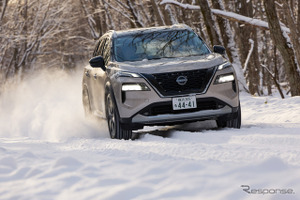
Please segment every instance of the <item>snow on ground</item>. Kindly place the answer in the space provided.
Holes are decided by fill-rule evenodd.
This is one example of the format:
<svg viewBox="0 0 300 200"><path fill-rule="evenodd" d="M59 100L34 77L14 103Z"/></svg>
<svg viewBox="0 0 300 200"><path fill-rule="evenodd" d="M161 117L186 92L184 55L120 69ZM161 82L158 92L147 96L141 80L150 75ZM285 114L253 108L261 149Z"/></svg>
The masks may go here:
<svg viewBox="0 0 300 200"><path fill-rule="evenodd" d="M247 94L241 94L242 116L242 126L241 130L229 129L217 129L214 121L203 122L171 127L152 127L139 132L139 138L133 141L115 140L109 139L105 122L89 122L84 119L81 103L81 72L68 75L62 72L44 72L34 76L0 95L0 199L60 200L71 199L114 199L118 200L135 199L207 199L217 200L222 199L268 199L272 200L283 199L300 199L300 97L295 97L282 100L278 97L252 97Z"/></svg>

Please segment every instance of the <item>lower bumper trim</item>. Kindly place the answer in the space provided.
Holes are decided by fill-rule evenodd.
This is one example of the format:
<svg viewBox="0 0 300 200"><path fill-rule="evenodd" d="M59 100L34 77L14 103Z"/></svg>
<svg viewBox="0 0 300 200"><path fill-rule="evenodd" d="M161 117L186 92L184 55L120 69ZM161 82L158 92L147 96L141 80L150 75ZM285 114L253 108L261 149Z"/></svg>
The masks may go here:
<svg viewBox="0 0 300 200"><path fill-rule="evenodd" d="M139 114L138 114L132 118L132 123L145 124L145 125L150 124L170 123L177 122L192 120L203 119L207 119L215 117L216 118L219 116L232 113L233 109L227 105L223 107L223 108L215 110L206 110L195 112L190 113L172 114L164 114L153 116L146 116Z"/></svg>

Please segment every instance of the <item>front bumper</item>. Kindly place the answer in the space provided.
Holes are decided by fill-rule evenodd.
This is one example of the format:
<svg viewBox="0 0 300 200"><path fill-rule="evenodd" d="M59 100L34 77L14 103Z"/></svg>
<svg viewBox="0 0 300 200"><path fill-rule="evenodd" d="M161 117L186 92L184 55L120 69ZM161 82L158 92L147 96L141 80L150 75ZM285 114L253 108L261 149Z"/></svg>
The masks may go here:
<svg viewBox="0 0 300 200"><path fill-rule="evenodd" d="M143 126L162 125L169 125L180 124L190 122L200 121L207 120L216 120L220 118L224 118L231 119L237 116L238 107L232 107L227 104L226 103L215 98L198 98L197 101L197 108L184 110L178 110L174 111L172 108L172 102L164 102L156 103L152 104L141 110L133 116L129 118L121 118L122 127L125 129L132 129L134 130L143 128Z"/></svg>
<svg viewBox="0 0 300 200"><path fill-rule="evenodd" d="M235 74L233 68L228 68L221 72L217 71L211 81L205 93L198 94L176 95L169 97L162 96L148 81L141 77L139 78L119 78L114 81L113 89L122 125L124 128L137 129L143 128L144 125L159 125L176 124L186 122L200 121L202 120L223 118L225 117L230 118L235 115L239 102L238 86L236 82L237 81L220 84L214 84L216 77L220 74L231 73ZM195 95L197 100L197 109L174 111L172 109L172 97L187 96L190 95ZM130 91L122 92L121 89L123 83L145 83L151 90L149 91Z"/></svg>

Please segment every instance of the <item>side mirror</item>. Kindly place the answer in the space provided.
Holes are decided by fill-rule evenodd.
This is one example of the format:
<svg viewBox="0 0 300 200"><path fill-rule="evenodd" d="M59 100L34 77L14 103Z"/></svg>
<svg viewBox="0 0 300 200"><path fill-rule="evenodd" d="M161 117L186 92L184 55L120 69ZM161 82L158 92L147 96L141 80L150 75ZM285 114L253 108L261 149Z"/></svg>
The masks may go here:
<svg viewBox="0 0 300 200"><path fill-rule="evenodd" d="M89 60L90 66L94 67L95 68L100 68L105 71L105 63L103 57L99 56L96 56Z"/></svg>
<svg viewBox="0 0 300 200"><path fill-rule="evenodd" d="M213 51L216 53L218 53L222 55L226 55L225 54L226 49L222 46L216 45L213 46Z"/></svg>

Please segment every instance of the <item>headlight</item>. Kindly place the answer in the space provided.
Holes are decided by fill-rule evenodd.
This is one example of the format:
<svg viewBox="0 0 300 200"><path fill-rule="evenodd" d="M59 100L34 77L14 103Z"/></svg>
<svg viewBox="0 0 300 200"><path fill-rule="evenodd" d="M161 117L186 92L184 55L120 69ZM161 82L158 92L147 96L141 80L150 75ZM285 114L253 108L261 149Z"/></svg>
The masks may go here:
<svg viewBox="0 0 300 200"><path fill-rule="evenodd" d="M142 83L124 83L122 86L122 91L150 91L149 87L146 84Z"/></svg>
<svg viewBox="0 0 300 200"><path fill-rule="evenodd" d="M135 73L122 71L119 71L118 73L117 71L116 78L122 77L137 78L142 77L140 75Z"/></svg>
<svg viewBox="0 0 300 200"><path fill-rule="evenodd" d="M218 70L221 70L232 66L231 63L227 62L224 63L218 66Z"/></svg>
<svg viewBox="0 0 300 200"><path fill-rule="evenodd" d="M219 84L223 83L230 82L234 81L235 79L234 75L231 73L230 74L226 74L218 75L215 81L215 84Z"/></svg>

